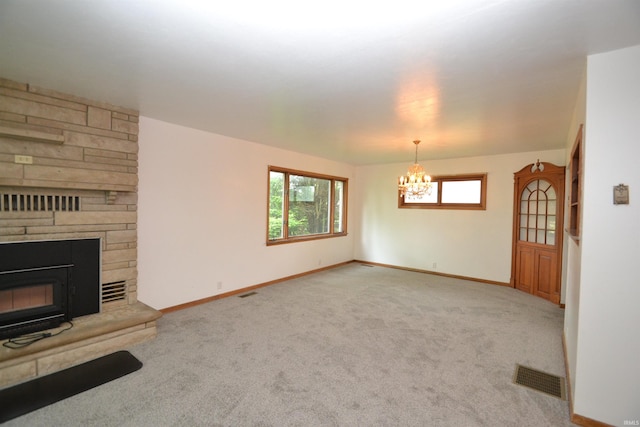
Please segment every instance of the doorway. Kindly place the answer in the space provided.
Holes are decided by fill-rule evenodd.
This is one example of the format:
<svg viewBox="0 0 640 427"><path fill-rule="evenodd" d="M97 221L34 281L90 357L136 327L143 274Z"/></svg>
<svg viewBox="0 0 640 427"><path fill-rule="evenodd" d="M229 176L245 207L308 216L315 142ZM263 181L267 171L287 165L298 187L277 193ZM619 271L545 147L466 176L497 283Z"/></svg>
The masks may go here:
<svg viewBox="0 0 640 427"><path fill-rule="evenodd" d="M514 174L514 208L513 231L512 267L511 285L517 289L548 300L556 304L560 304L563 230L563 215L565 168L548 163L538 161L537 163L528 165Z"/></svg>

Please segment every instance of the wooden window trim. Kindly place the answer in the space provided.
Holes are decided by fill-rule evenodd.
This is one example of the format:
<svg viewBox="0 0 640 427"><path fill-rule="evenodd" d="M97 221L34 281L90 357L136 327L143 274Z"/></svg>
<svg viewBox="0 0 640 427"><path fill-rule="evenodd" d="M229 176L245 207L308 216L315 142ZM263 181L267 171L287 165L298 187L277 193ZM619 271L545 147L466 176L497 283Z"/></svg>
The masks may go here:
<svg viewBox="0 0 640 427"><path fill-rule="evenodd" d="M266 242L267 246L305 241L316 240L345 236L347 235L348 199L348 178L305 171L269 165L267 175L267 219ZM289 175L294 175L327 180L331 180L331 193L329 202L330 206L329 221L329 233L288 237L287 219L289 208ZM269 239L270 195L270 176L271 172L277 172L285 174L284 189L284 200L283 213L284 217L283 234L283 238L273 239ZM339 181L343 183L343 205L342 227L343 231L339 232L334 232L335 204L335 181Z"/></svg>
<svg viewBox="0 0 640 427"><path fill-rule="evenodd" d="M438 201L435 203L406 203L398 190L398 208L407 209L436 209L459 210L486 210L487 180L487 173L470 174L450 175L432 177L432 184L438 186ZM480 202L472 204L464 203L441 203L442 193L442 182L461 181L475 181L479 180L481 184Z"/></svg>

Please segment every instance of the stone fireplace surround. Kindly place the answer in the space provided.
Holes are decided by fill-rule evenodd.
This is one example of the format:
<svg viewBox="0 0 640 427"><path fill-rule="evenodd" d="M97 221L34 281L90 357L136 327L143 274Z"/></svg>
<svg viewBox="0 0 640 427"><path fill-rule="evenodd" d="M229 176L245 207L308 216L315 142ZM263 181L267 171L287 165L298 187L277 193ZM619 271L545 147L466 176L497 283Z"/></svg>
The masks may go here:
<svg viewBox="0 0 640 427"><path fill-rule="evenodd" d="M162 314L137 300L137 197L138 111L119 107L0 78L0 242L100 238L102 243L101 288L101 312L73 319L73 329L17 350L0 347L0 389L78 364L155 337L157 320Z"/></svg>

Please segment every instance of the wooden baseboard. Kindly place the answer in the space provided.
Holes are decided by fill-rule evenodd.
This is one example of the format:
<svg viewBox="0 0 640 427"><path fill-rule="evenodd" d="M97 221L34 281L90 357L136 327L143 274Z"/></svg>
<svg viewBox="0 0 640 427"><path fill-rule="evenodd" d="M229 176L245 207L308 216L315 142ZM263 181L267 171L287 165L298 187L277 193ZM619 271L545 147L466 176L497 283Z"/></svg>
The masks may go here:
<svg viewBox="0 0 640 427"><path fill-rule="evenodd" d="M428 270L405 267L395 265L364 261L360 260L355 260L352 262L358 262L364 264L372 265L403 270L424 273L446 277L477 282L501 286L509 287L513 287L510 283L506 282L501 282L471 277L451 274Z"/></svg>
<svg viewBox="0 0 640 427"><path fill-rule="evenodd" d="M578 425L585 427L614 427L612 425L595 420L573 413L571 415L571 422Z"/></svg>
<svg viewBox="0 0 640 427"><path fill-rule="evenodd" d="M352 260L344 262L294 275L285 277L271 281L246 287L225 293L215 295L186 303L168 307L158 310L164 314L184 309L228 297L251 291L263 287L304 276L356 262L366 264L417 272L430 274L453 278L478 282L502 286L511 287L510 283L500 282L470 277L455 275L432 271L379 263L357 260Z"/></svg>
<svg viewBox="0 0 640 427"><path fill-rule="evenodd" d="M574 413L573 406L573 392L571 388L571 382L567 350L565 334L563 330L562 339L562 343L564 358L566 377L566 383L570 414L570 419L574 424L585 427L613 427L609 424L605 423Z"/></svg>
<svg viewBox="0 0 640 427"><path fill-rule="evenodd" d="M278 283L312 274L322 271L331 269L354 262L352 260L320 268L270 281L250 286L224 293L177 305L158 310L164 314L196 306L220 299L240 294Z"/></svg>

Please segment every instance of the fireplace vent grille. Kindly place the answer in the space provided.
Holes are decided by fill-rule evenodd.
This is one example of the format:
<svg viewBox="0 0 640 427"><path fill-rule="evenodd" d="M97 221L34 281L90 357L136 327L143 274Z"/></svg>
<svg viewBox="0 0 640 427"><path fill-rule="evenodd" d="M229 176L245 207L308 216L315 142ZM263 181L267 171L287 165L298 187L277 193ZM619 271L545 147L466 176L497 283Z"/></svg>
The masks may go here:
<svg viewBox="0 0 640 427"><path fill-rule="evenodd" d="M31 194L19 193L0 193L0 212L18 212L57 211L71 212L80 210L80 196L64 195Z"/></svg>
<svg viewBox="0 0 640 427"><path fill-rule="evenodd" d="M105 283L102 286L102 304L126 299L127 290L126 281L115 281L117 282Z"/></svg>

